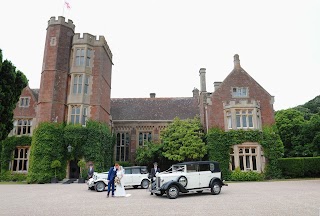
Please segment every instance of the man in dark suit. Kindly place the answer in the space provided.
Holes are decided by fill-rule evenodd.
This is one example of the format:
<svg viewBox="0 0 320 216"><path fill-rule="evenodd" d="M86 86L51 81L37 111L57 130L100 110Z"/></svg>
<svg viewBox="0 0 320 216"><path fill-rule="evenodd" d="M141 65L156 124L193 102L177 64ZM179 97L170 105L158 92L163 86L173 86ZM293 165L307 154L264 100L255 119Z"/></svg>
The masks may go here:
<svg viewBox="0 0 320 216"><path fill-rule="evenodd" d="M114 197L114 182L117 172L117 171L119 168L119 164L116 163L115 166L111 167L108 173L108 179L107 177L108 183L108 192L107 197L109 197L110 191L111 189L112 193L112 197Z"/></svg>
<svg viewBox="0 0 320 216"><path fill-rule="evenodd" d="M160 172L160 168L158 166L157 162L155 162L153 163L154 167L152 168L151 169L150 175L149 177L151 180L151 190L154 186L155 178L156 177L156 173ZM151 194L152 195L153 195L152 191Z"/></svg>
<svg viewBox="0 0 320 216"><path fill-rule="evenodd" d="M88 179L92 178L93 176L94 170L93 165L94 164L90 163L88 171Z"/></svg>

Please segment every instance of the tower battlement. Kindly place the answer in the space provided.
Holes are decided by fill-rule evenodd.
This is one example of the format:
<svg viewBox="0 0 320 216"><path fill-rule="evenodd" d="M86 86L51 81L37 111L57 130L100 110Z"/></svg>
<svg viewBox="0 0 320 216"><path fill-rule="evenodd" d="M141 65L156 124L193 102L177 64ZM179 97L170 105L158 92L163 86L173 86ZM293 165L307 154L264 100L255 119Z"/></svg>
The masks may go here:
<svg viewBox="0 0 320 216"><path fill-rule="evenodd" d="M68 19L68 22L65 21L65 17L61 16L60 17L59 15L57 20L56 17L53 16L53 18L52 16L48 22L48 28L51 25L63 25L67 27L72 29L74 32L75 28L75 25L74 25L72 20Z"/></svg>
<svg viewBox="0 0 320 216"><path fill-rule="evenodd" d="M100 47L104 47L111 61L112 61L112 56L113 56L111 51L104 36L100 36L98 37L88 33L83 33L82 38L80 33L76 33L73 37L73 45L78 44L88 44L92 46Z"/></svg>

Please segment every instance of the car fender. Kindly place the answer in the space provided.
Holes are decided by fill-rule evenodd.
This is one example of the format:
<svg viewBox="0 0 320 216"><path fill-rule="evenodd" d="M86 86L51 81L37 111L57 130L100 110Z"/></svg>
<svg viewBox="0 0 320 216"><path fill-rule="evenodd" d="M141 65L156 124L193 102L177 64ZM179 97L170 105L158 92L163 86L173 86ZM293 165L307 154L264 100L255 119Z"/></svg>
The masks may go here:
<svg viewBox="0 0 320 216"><path fill-rule="evenodd" d="M97 184L95 183L102 182L106 185L108 185L108 180L102 179L98 179L93 183Z"/></svg>
<svg viewBox="0 0 320 216"><path fill-rule="evenodd" d="M218 183L222 186L225 184L220 180L222 179L214 177L210 180L209 187L211 187L214 181L215 182L220 182Z"/></svg>
<svg viewBox="0 0 320 216"><path fill-rule="evenodd" d="M169 181L163 184L160 189L162 191L166 191L170 186L174 185L178 187L180 192L185 193L189 192L188 191L185 187L182 186L179 182L172 180L170 181Z"/></svg>

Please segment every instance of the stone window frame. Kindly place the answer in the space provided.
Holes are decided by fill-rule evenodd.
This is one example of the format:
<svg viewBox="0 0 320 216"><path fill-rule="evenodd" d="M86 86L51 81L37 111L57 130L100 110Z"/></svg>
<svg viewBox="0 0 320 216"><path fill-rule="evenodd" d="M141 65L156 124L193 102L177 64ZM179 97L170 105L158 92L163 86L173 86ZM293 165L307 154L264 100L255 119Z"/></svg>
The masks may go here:
<svg viewBox="0 0 320 216"><path fill-rule="evenodd" d="M234 170L238 167L239 167L241 171L250 171L261 172L264 170L265 160L263 150L260 144L256 143L248 143L250 142L231 146L230 149L230 160L229 169L233 171Z"/></svg>
<svg viewBox="0 0 320 216"><path fill-rule="evenodd" d="M253 129L255 128L255 124L253 120L253 109L249 108L245 108L241 109L237 109L235 110L236 118L236 128L239 129ZM251 125L250 123L251 121Z"/></svg>
<svg viewBox="0 0 320 216"><path fill-rule="evenodd" d="M27 173L28 171L28 167L30 152L30 146L18 146L13 150L12 155L12 160L10 164L10 170L15 173Z"/></svg>
<svg viewBox="0 0 320 216"><path fill-rule="evenodd" d="M116 132L116 138L115 153L115 157L116 161L129 161L130 151L130 142L131 138L130 135L130 131L120 131Z"/></svg>
<svg viewBox="0 0 320 216"><path fill-rule="evenodd" d="M223 103L224 111L224 119L225 131L241 129L246 130L253 130L251 129L261 130L262 125L261 118L261 112L259 102L255 101L251 101L250 103L246 100L243 100L239 101L233 101L225 102ZM241 127L237 127L236 112L238 110L244 110L242 111L248 110L252 110L252 119L253 127L243 127L241 124ZM232 128L229 127L229 122L228 124L230 113L231 115L231 124Z"/></svg>
<svg viewBox="0 0 320 216"><path fill-rule="evenodd" d="M88 106L84 106L82 110L82 115L81 120L82 126L86 126L86 121L87 123L88 117L89 107Z"/></svg>
<svg viewBox="0 0 320 216"><path fill-rule="evenodd" d="M85 95L88 95L89 93L89 87L90 79L89 75L85 75L84 78L84 91L83 91Z"/></svg>
<svg viewBox="0 0 320 216"><path fill-rule="evenodd" d="M70 123L73 124L80 124L81 122L81 105L70 105ZM78 116L78 120L77 122L77 118Z"/></svg>
<svg viewBox="0 0 320 216"><path fill-rule="evenodd" d="M74 94L81 94L82 92L83 80L84 82L83 77L85 75L81 74L72 74L73 79L72 92Z"/></svg>
<svg viewBox="0 0 320 216"><path fill-rule="evenodd" d="M151 131L139 131L138 134L138 146L146 146L147 141L148 142L152 142L153 140L153 132Z"/></svg>
<svg viewBox="0 0 320 216"><path fill-rule="evenodd" d="M249 96L249 87L231 87L231 92L232 98L248 98Z"/></svg>
<svg viewBox="0 0 320 216"><path fill-rule="evenodd" d="M86 67L90 67L91 65L92 51L92 49L88 48L86 50Z"/></svg>
<svg viewBox="0 0 320 216"><path fill-rule="evenodd" d="M85 66L85 52L86 48L82 47L78 47L80 48L76 48L75 57L75 66Z"/></svg>
<svg viewBox="0 0 320 216"><path fill-rule="evenodd" d="M30 118L22 118L18 119L15 119L13 124L14 126L12 133L12 135L20 136L25 135L31 135L32 133L32 119Z"/></svg>
<svg viewBox="0 0 320 216"><path fill-rule="evenodd" d="M31 97L20 97L19 100L19 107L29 107L30 105L30 103Z"/></svg>

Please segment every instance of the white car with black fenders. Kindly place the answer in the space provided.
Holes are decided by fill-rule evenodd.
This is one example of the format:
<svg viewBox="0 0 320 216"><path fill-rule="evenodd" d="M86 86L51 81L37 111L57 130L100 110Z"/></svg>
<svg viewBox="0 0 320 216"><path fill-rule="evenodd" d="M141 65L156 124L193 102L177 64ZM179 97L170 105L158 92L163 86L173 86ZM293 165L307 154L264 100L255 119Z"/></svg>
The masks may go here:
<svg viewBox="0 0 320 216"><path fill-rule="evenodd" d="M142 188L147 189L149 186L150 181L148 178L148 174L147 167L145 166L134 166L130 167L124 167L124 172L125 174L122 181L124 182L124 186L131 186L135 188L141 187ZM108 184L108 179L107 181L108 176L108 172L98 173L99 172L94 172L93 177L89 179L87 183L88 187L88 189L94 190L98 192L103 192Z"/></svg>
<svg viewBox="0 0 320 216"><path fill-rule="evenodd" d="M209 192L214 195L218 195L221 191L222 186L227 186L222 179L221 169L220 171L219 163L215 161L193 161L191 162L184 162L172 165L169 170L162 172L156 174L156 179L154 184L152 185L151 192L158 196L163 196L161 195L166 194L168 198L173 199L177 198L180 193L186 193L195 192L200 193L205 192Z"/></svg>

